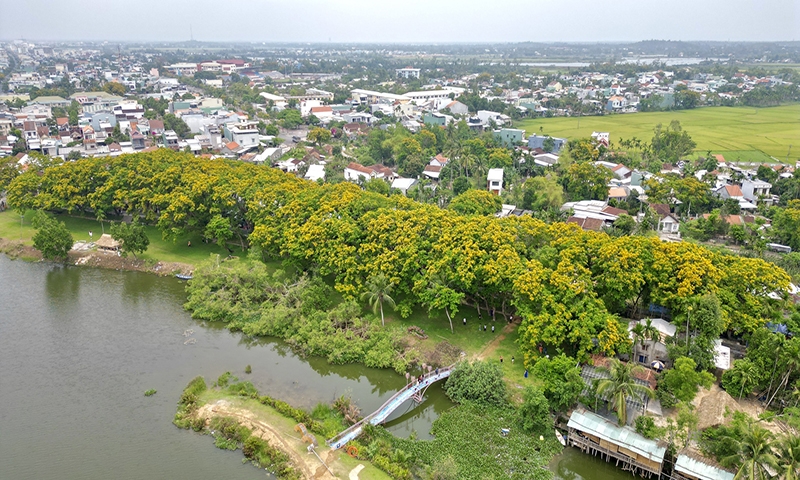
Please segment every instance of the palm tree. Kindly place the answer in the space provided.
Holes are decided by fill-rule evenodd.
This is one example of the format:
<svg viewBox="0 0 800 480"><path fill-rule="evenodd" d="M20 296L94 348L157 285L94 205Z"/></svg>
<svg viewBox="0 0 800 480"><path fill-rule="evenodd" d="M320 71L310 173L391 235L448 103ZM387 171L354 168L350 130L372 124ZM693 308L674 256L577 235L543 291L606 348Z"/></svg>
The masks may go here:
<svg viewBox="0 0 800 480"><path fill-rule="evenodd" d="M644 342L646 338L645 336L644 327L641 323L637 323L630 332L632 333L634 346L639 345L644 350ZM635 350L635 355L638 355L638 350Z"/></svg>
<svg viewBox="0 0 800 480"><path fill-rule="evenodd" d="M610 378L604 378L599 380L597 384L597 394L611 400L613 409L617 415L619 424L624 426L627 422L627 398L637 398L643 395L653 398L654 393L649 387L636 383L634 375L645 370L642 366L631 363L626 364L616 359L611 358L610 360L610 368L601 368L600 370L605 372L610 375Z"/></svg>
<svg viewBox="0 0 800 480"><path fill-rule="evenodd" d="M778 468L783 480L796 480L800 479L800 436L788 434L786 434L781 439L777 446L777 454L779 459Z"/></svg>
<svg viewBox="0 0 800 480"><path fill-rule="evenodd" d="M656 326L652 324L652 319L648 318L645 323L643 328L644 332L644 337L654 343L661 340L661 332Z"/></svg>
<svg viewBox="0 0 800 480"><path fill-rule="evenodd" d="M393 309L397 308L395 302L389 294L393 286L385 275L381 273L370 278L365 285L367 289L361 296L362 301L367 301L371 308L376 315L380 310L382 325L385 325L383 306L384 301Z"/></svg>
<svg viewBox="0 0 800 480"><path fill-rule="evenodd" d="M773 437L771 432L757 425L750 424L740 438L732 438L736 446L736 453L721 460L723 464L732 465L739 465L739 468L733 480L767 480L771 478L768 468L777 469L777 460L773 452Z"/></svg>

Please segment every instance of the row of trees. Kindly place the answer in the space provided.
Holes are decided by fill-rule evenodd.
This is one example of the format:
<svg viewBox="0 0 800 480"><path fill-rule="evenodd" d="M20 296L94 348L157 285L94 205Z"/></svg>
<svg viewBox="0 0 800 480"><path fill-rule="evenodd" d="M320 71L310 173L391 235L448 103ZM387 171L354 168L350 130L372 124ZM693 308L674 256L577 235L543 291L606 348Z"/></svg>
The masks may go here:
<svg viewBox="0 0 800 480"><path fill-rule="evenodd" d="M336 290L349 299L361 295L368 280L384 274L395 295L400 316L407 317L416 306L455 314L463 303L497 315L522 315L521 346L529 362L539 357L540 344L584 360L591 351L613 353L630 349L627 331L617 315L653 302L680 313L694 297L717 294L723 330L752 332L781 315L783 301L768 299L767 293L784 291L790 281L786 273L759 259L742 258L687 243L663 243L656 239L640 237L613 238L604 233L584 232L574 225L560 223L548 224L528 216L499 219L478 214L461 215L399 196L388 197L364 191L354 184L316 185L270 168L220 160L209 161L181 153L164 150L110 158L94 158L64 164L34 166L11 182L8 191L9 203L19 209L39 209L105 216L124 212L156 225L167 239L194 232L215 240L232 239L256 248L264 259L279 258L299 268L333 278Z"/></svg>

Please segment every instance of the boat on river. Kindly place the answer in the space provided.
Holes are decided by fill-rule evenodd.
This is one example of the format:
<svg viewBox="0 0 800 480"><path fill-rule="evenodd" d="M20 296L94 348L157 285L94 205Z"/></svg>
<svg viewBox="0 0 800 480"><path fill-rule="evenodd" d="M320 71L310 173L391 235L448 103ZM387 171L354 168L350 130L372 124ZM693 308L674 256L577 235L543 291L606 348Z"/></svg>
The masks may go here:
<svg viewBox="0 0 800 480"><path fill-rule="evenodd" d="M175 277L182 280L190 280L194 277L192 275L188 274L176 274Z"/></svg>

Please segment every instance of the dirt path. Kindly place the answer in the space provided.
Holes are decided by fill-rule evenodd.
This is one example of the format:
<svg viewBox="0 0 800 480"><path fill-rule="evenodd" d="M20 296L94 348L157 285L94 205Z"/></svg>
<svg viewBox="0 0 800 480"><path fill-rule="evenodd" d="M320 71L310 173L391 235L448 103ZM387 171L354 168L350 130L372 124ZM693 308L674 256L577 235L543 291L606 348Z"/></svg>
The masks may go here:
<svg viewBox="0 0 800 480"><path fill-rule="evenodd" d="M284 435L266 423L257 419L253 413L247 410L234 407L224 399L212 404L203 405L196 414L207 419L218 416L229 416L235 418L243 425L251 429L253 433L265 440L271 445L289 455L293 463L302 473L305 479L325 480L338 478L329 473L314 455L310 454L304 455L299 454L291 444L286 440ZM320 455L326 463L330 464L331 450Z"/></svg>
<svg viewBox="0 0 800 480"><path fill-rule="evenodd" d="M477 354L475 358L479 360L483 360L491 356L495 351L508 334L513 332L517 325L514 323L506 323L504 327L500 331L500 332L490 343L486 345L482 351Z"/></svg>

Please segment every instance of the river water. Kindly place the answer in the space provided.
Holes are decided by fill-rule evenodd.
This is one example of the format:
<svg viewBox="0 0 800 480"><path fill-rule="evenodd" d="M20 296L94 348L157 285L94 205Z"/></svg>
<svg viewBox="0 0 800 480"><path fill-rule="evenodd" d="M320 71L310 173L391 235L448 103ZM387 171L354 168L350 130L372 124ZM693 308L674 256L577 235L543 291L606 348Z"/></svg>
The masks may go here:
<svg viewBox="0 0 800 480"><path fill-rule="evenodd" d="M182 388L194 377L202 374L209 383L226 371L253 382L260 391L304 409L349 393L365 414L374 410L406 383L405 378L390 371L371 369L358 365L332 366L320 358L299 358L280 341L265 339L253 341L225 329L223 325L196 321L181 307L185 299L184 284L178 280L146 274L13 261L0 254L0 479L138 479L142 478L245 479L265 478L265 473L241 462L241 453L217 450L208 437L177 429L171 423ZM429 390L424 405L414 410L402 408L391 416L386 428L397 435L406 436L415 431L419 438L429 438L430 424L451 405L438 384ZM559 480L607 480L626 477L622 472L571 449L550 463ZM142 394L150 388L159 392L150 398ZM247 364L253 366L250 376L243 373Z"/></svg>

